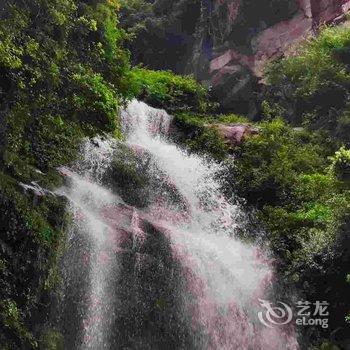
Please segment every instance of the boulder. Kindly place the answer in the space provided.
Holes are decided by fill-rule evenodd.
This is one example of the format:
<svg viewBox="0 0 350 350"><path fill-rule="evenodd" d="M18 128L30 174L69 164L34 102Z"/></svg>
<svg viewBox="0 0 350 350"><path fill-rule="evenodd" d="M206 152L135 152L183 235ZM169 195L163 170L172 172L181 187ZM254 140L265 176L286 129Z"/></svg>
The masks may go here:
<svg viewBox="0 0 350 350"><path fill-rule="evenodd" d="M232 146L236 146L243 143L246 139L255 135L259 135L259 129L248 124L213 124L212 127L215 127L228 145Z"/></svg>

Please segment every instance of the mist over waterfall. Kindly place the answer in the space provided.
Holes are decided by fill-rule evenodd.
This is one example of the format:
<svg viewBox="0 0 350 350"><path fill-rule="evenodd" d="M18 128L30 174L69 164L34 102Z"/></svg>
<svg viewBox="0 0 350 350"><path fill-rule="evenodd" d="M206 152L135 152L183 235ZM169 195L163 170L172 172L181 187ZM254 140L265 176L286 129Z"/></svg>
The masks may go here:
<svg viewBox="0 0 350 350"><path fill-rule="evenodd" d="M82 148L82 159L71 168L61 168L60 172L66 178L65 185L56 192L69 199L71 220L67 251L62 258L62 272L63 280L62 299L57 307L57 321L65 339L65 349L270 349L274 350L299 349L292 327L267 328L258 320L259 299L271 300L270 292L273 281L273 271L267 254L259 246L242 242L235 234L244 225L245 216L240 207L222 194L220 182L217 178L221 165L193 154L189 154L169 140L168 135L171 125L171 117L164 111L152 108L142 102L132 101L121 114L125 141L99 138L86 141Z"/></svg>

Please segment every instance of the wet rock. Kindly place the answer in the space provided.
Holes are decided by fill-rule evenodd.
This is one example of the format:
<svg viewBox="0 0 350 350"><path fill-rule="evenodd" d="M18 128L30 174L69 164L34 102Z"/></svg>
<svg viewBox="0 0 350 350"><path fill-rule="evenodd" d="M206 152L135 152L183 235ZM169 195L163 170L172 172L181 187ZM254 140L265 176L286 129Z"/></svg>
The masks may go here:
<svg viewBox="0 0 350 350"><path fill-rule="evenodd" d="M43 197L48 196L56 196L53 192L43 188L35 181L33 181L29 184L26 184L19 182L19 186L23 189L24 192L31 195L33 199L33 203L34 205L38 205L43 198Z"/></svg>
<svg viewBox="0 0 350 350"><path fill-rule="evenodd" d="M145 349L165 349L196 348L193 342L189 320L181 314L181 277L182 271L179 265L172 259L170 243L163 233L150 222L143 221L142 225L147 237L142 246L129 253L120 256L121 275L115 282L116 289L115 308L117 312L114 327L115 331L110 342L114 345L122 348Z"/></svg>
<svg viewBox="0 0 350 350"><path fill-rule="evenodd" d="M23 188L25 192L32 192L35 196L40 197L42 197L46 195L55 195L53 192L43 188L35 181L33 181L29 184L25 184L20 182L19 185Z"/></svg>
<svg viewBox="0 0 350 350"><path fill-rule="evenodd" d="M251 94L256 88L257 80L248 68L239 65L231 61L232 65L228 64L221 69L212 74L212 94L214 98L220 101L220 106L223 112L228 112L233 110L237 113L246 114L253 117L258 111L257 106L254 100L252 100Z"/></svg>
<svg viewBox="0 0 350 350"><path fill-rule="evenodd" d="M161 203L164 201L170 202L174 202L178 204L183 204L183 199L174 186L171 181L159 168L150 154L142 147L134 146L130 148L121 146L114 154L111 164L104 177L104 183L116 190L125 202L130 205L140 208L144 208L152 202Z"/></svg>

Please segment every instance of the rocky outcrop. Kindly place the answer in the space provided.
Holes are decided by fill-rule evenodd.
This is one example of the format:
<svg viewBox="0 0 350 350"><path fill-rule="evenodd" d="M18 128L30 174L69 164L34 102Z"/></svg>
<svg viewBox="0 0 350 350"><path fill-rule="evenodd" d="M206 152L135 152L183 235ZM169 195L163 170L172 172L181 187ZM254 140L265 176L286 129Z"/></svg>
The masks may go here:
<svg viewBox="0 0 350 350"><path fill-rule="evenodd" d="M238 145L242 144L246 139L259 134L259 129L248 124L214 124L210 126L216 128L225 141L225 143L232 147Z"/></svg>
<svg viewBox="0 0 350 350"><path fill-rule="evenodd" d="M213 95L220 103L223 112L234 112L256 117L258 111L255 92L259 91L261 80L266 63L272 59L279 57L292 49L306 37L317 33L317 28L324 23L337 23L342 21L350 8L350 0L180 0L164 0L152 1L141 0L148 10L144 11L136 6L124 7L121 14L121 22L126 30L136 35L130 47L134 64L143 63L148 69L168 69L180 74L192 74L206 85L211 86ZM140 96L148 103L154 103L148 96ZM159 104L155 107L165 108Z"/></svg>
<svg viewBox="0 0 350 350"><path fill-rule="evenodd" d="M189 71L194 71L197 78L205 81L213 87L213 94L221 101L223 110L231 110L252 115L256 114L257 110L252 95L262 75L264 67L269 60L281 56L309 35L314 35L321 24L342 21L350 7L350 0L260 0L258 6L256 1L250 0L208 0L203 2L201 22L198 27L199 33Z"/></svg>

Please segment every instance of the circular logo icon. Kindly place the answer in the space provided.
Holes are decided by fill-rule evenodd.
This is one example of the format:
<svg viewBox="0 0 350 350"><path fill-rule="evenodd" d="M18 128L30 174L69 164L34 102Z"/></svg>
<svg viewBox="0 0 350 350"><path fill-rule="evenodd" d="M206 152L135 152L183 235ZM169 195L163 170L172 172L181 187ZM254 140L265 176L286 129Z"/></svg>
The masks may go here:
<svg viewBox="0 0 350 350"><path fill-rule="evenodd" d="M293 317L293 313L291 307L286 304L282 302L278 302L279 306L275 306L270 302L265 300L259 299L260 305L266 310L258 312L258 318L262 324L269 328L273 328L276 326L281 326L290 323Z"/></svg>

